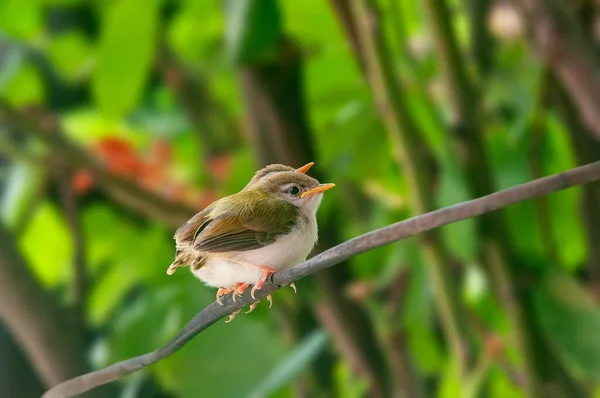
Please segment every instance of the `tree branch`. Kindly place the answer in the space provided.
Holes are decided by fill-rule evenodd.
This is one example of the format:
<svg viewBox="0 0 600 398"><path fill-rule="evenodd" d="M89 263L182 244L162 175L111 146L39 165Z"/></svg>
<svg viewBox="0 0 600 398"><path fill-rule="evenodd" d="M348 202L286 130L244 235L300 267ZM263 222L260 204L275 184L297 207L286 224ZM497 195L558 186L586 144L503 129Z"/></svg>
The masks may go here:
<svg viewBox="0 0 600 398"><path fill-rule="evenodd" d="M423 2L434 36L435 44L442 69L445 84L448 88L451 99L450 103L454 117L453 124L454 137L465 150L462 159L469 187L474 197L485 195L493 191L494 181L483 140L484 132L481 113L477 100L478 94L461 56L449 15L450 11L446 0L426 0ZM525 378L525 389L530 397L536 396L539 387L539 383L536 366L531 350L532 335L526 321L532 317L528 315L525 300L519 300L519 292L515 283L518 268L513 258L509 236L501 213L485 215L477 223L478 230L484 241L483 250L480 256L494 282L495 292L512 320L514 327L514 337L516 348L523 360L523 367ZM483 3L478 6L485 8L484 0L470 0L476 3ZM485 30L485 19L484 26L478 28Z"/></svg>
<svg viewBox="0 0 600 398"><path fill-rule="evenodd" d="M575 17L573 10L566 0L515 0L521 7L522 12L528 22L529 34L532 46L538 54L549 66L556 75L577 106L579 114L587 128L600 140L600 67L595 57L595 50L592 44L587 40L582 27Z"/></svg>
<svg viewBox="0 0 600 398"><path fill-rule="evenodd" d="M85 358L85 348L78 328L69 327L71 319L68 313L60 308L55 300L39 285L19 254L11 234L0 225L0 317L15 338L27 353L38 373L47 385L54 385L67 378L87 370Z"/></svg>
<svg viewBox="0 0 600 398"><path fill-rule="evenodd" d="M421 215L366 233L334 247L291 269L273 274L271 278L256 295L259 299L273 293L281 287L367 251L420 234L445 225L498 210L519 202L532 199L568 188L600 180L600 161L494 193L486 196ZM59 398L73 396L110 382L157 362L173 354L194 337L225 316L251 303L250 291L246 291L244 295L233 302L230 296L225 297L223 305L213 302L198 313L169 343L153 352L119 362L103 369L92 372L64 382L46 392L42 398Z"/></svg>
<svg viewBox="0 0 600 398"><path fill-rule="evenodd" d="M369 0L354 0L352 10L357 22L359 35L366 57L367 76L373 93L374 100L382 116L397 162L406 178L409 187L412 211L418 214L433 210L434 206L430 175L427 161L433 157L428 148L420 139L420 133L411 116L394 73L388 46L384 39L375 1ZM472 344L466 329L466 322L454 279L449 267L447 249L437 233L433 231L420 238L420 245L424 254L435 291L435 299L436 309L441 321L445 337L453 354L458 360L461 375L465 373L470 361Z"/></svg>
<svg viewBox="0 0 600 398"><path fill-rule="evenodd" d="M171 202L144 189L134 182L111 173L89 153L71 142L66 138L54 116L46 110L40 109L25 111L17 111L0 99L0 119L41 140L66 162L72 167L88 170L93 176L101 188L116 201L143 215L160 221L168 225L172 228L178 228L199 210L184 204Z"/></svg>

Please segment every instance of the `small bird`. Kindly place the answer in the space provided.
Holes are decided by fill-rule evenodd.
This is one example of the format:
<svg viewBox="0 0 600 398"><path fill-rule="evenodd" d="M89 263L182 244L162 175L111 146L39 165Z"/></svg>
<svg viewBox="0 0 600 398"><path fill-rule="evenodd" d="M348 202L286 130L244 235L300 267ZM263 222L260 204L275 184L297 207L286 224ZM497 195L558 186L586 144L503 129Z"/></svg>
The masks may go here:
<svg viewBox="0 0 600 398"><path fill-rule="evenodd" d="M336 184L322 184L305 173L315 164L311 162L297 169L279 164L272 164L256 172L249 183L240 192L215 201L184 224L175 232L176 250L175 260L168 269L167 274L173 274L179 267L190 266L193 274L207 285L218 288L216 299L221 304L220 297L232 292L233 301L252 284L251 296L260 289L272 273L290 268L304 261L317 242L318 234L316 214L325 192ZM259 301L254 301L247 312L252 312ZM239 311L232 313L227 323L231 321ZM270 306L272 301L268 295Z"/></svg>

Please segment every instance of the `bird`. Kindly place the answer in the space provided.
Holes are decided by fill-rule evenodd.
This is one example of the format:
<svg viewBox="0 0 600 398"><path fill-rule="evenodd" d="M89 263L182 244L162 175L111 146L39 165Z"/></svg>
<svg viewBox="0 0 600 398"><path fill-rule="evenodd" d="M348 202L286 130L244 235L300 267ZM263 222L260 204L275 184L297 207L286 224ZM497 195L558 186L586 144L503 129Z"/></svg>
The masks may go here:
<svg viewBox="0 0 600 398"><path fill-rule="evenodd" d="M252 285L251 298L255 299L255 292L261 288L271 274L290 268L304 261L317 243L318 231L316 215L325 191L335 187L333 183L323 184L306 174L315 162L311 162L299 168L278 164L271 164L257 171L246 186L239 192L215 201L196 214L175 232L176 251L174 260L167 270L167 274L171 275L180 267L189 266L193 275L208 286L217 288L216 299L220 305L222 296L231 293L233 301ZM247 313L251 313L260 301L255 300ZM227 322L231 322L239 310L231 314ZM269 294L268 298L271 308L272 300ZM296 291L295 284L289 285Z"/></svg>

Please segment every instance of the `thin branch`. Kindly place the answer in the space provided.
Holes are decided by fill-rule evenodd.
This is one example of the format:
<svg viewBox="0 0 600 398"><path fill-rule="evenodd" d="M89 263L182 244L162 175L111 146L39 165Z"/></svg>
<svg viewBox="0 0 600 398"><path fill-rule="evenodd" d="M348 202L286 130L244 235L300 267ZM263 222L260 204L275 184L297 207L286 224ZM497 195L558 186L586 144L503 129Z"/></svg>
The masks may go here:
<svg viewBox="0 0 600 398"><path fill-rule="evenodd" d="M51 386L88 369L85 358L85 347L78 329L71 327L69 314L61 308L56 300L42 287L31 273L18 251L13 236L0 224L0 318L26 352L37 372L47 385Z"/></svg>
<svg viewBox="0 0 600 398"><path fill-rule="evenodd" d="M302 54L297 44L287 37L282 42L274 59L256 64L246 66L240 70L243 97L246 109L247 127L256 158L260 166L273 163L304 164L309 161L316 160L312 137L312 130L306 107L303 79L304 64ZM386 391L389 384L382 350L377 344L371 320L364 310L344 296L343 291L344 285L351 279L347 267L338 267L318 274L314 277L323 295L323 306L329 318L321 318L332 321L325 324L333 335L345 342L344 346L352 348L339 351L348 358L353 371L370 381L369 395L375 397L384 397L388 395ZM320 228L326 232L321 235L317 250L332 246L340 242L339 224L335 221L341 213L334 211ZM315 179L326 180L314 172Z"/></svg>
<svg viewBox="0 0 600 398"><path fill-rule="evenodd" d="M600 65L595 58L596 52L594 46L585 35L582 25L578 22L570 3L563 0L514 0L520 7L527 21L531 45L537 53L548 65L556 75L577 106L579 115L590 132L594 133L596 138L600 140Z"/></svg>
<svg viewBox="0 0 600 398"><path fill-rule="evenodd" d="M391 64L392 57L383 36L383 30L380 25L378 11L374 1L364 0L354 0L352 10L357 22L359 35L366 57L367 75L376 104L382 116L397 161L406 177L410 192L412 210L417 214L433 210L434 206L430 175L427 162L433 157L420 139L420 133L409 112ZM464 318L464 312L458 297L457 287L447 262L449 257L446 247L438 234L434 231L420 238L420 242L434 287L436 308L441 320L445 337L453 354L459 360L461 373L465 373L471 358L472 346Z"/></svg>
<svg viewBox="0 0 600 398"><path fill-rule="evenodd" d="M418 216L366 233L334 247L291 269L273 274L271 278L256 295L259 299L271 294L283 286L360 254L387 244L405 239L455 222L489 213L519 202L532 199L572 187L600 180L600 161L599 161L485 196ZM43 398L59 398L73 396L118 379L161 360L173 354L194 337L225 316L248 305L253 301L248 290L234 303L228 295L223 301L224 305L213 302L198 313L169 343L153 352L119 362L103 369L92 372L61 383L45 393Z"/></svg>
<svg viewBox="0 0 600 398"><path fill-rule="evenodd" d="M453 124L455 136L465 150L463 164L470 190L475 197L485 195L493 191L494 181L483 140L484 134L482 118L477 99L478 95L475 85L469 75L451 24L450 11L446 0L424 0L424 4L434 35L435 44L443 72L445 82L451 97L450 102L454 116ZM525 388L529 396L536 396L539 382L533 355L530 351L532 336L526 323L529 318L524 300L519 300L519 292L515 283L517 267L511 265L512 252L502 213L487 215L478 220L477 227L484 243L484 249L480 255L494 282L494 288L514 325L514 337L516 348L523 360L523 365L526 382ZM478 2L485 3L485 1L474 0Z"/></svg>
<svg viewBox="0 0 600 398"><path fill-rule="evenodd" d="M66 138L56 118L46 110L40 109L25 111L17 111L0 99L0 119L41 140L66 162L72 167L88 170L103 190L116 201L141 214L163 222L173 228L177 228L188 220L190 216L196 213L197 209L184 204L171 202L140 187L137 183L111 173L89 153L71 142Z"/></svg>
<svg viewBox="0 0 600 398"><path fill-rule="evenodd" d="M76 196L71 186L72 174L71 170L65 165L62 159L54 156L55 172L63 209L74 245L73 272L72 286L73 296L73 310L77 324L81 333L85 330L86 290L85 243L81 224L79 204Z"/></svg>

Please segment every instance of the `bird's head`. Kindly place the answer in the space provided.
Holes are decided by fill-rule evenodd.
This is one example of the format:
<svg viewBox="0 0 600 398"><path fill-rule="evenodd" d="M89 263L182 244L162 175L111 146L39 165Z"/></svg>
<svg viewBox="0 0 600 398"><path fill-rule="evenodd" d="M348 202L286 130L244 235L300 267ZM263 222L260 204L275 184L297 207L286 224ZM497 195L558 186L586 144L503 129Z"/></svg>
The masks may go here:
<svg viewBox="0 0 600 398"><path fill-rule="evenodd" d="M321 202L323 194L326 190L333 188L336 185L331 183L326 184L322 184L317 180L305 174L314 163L312 162L300 168L296 169L288 166L277 164L270 165L258 171L244 190L256 189L264 192L275 198L286 201L296 206L308 214L315 214Z"/></svg>

